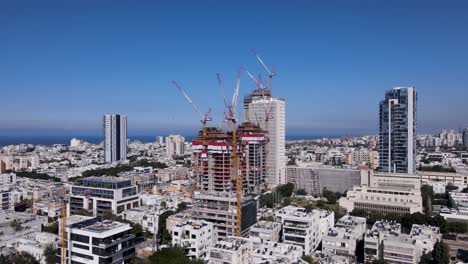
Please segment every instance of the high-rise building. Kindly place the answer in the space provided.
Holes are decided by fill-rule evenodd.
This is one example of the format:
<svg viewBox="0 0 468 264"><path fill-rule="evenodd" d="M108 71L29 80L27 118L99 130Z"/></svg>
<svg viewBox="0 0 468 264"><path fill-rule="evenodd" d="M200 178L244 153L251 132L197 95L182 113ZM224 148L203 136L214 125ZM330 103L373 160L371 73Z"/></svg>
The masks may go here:
<svg viewBox="0 0 468 264"><path fill-rule="evenodd" d="M285 143L285 100L266 96L265 97L251 96L248 103L247 116L253 124L258 124L263 130L267 131L269 141L267 145L267 159L266 163L267 169L266 183L270 188L278 185L286 183L285 166L286 168Z"/></svg>
<svg viewBox="0 0 468 264"><path fill-rule="evenodd" d="M468 147L468 128L465 128L463 131L463 146Z"/></svg>
<svg viewBox="0 0 468 264"><path fill-rule="evenodd" d="M123 161L127 159L127 115L110 114L106 114L104 117L104 154L106 163L111 163L117 161Z"/></svg>
<svg viewBox="0 0 468 264"><path fill-rule="evenodd" d="M236 185L232 184L238 175L233 175L232 164L232 132L224 132L210 127L206 129L206 134L204 140L201 131L197 140L193 140L192 144L193 152L193 168L194 175L197 179L201 190L206 191L228 192L235 191ZM239 170L242 173L244 193L259 193L265 189L266 161L265 163L266 138L265 132L257 126L249 122L245 122L238 126L236 131L237 151Z"/></svg>
<svg viewBox="0 0 468 264"><path fill-rule="evenodd" d="M380 102L379 131L379 148L378 146L380 166L378 170L382 172L390 172L414 174L416 169L416 109L417 95L415 87L397 87L385 92L385 99Z"/></svg>
<svg viewBox="0 0 468 264"><path fill-rule="evenodd" d="M166 139L166 154L169 158L175 155L183 155L185 151L185 139L183 136L179 135L169 135Z"/></svg>

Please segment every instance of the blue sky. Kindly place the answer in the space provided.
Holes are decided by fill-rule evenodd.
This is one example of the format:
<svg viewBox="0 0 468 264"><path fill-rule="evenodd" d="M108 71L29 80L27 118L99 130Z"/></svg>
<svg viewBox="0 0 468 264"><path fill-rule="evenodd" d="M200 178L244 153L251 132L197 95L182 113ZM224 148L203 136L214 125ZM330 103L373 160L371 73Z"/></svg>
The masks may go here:
<svg viewBox="0 0 468 264"><path fill-rule="evenodd" d="M227 94L232 94L237 68L242 65L254 73L265 73L250 52L254 48L278 74L274 81L274 95L286 98L287 118L287 133L291 135L359 134L376 132L378 124L378 104L387 89L397 86L415 85L419 93L418 122L420 133L468 125L468 1L368 1L211 1L43 1L0 1L0 134L100 134L102 115L108 112L128 114L129 134L191 133L199 127L198 117L171 84L171 80L176 80L184 87L201 109L214 108L216 125L221 122L222 100L215 73L223 74ZM241 81L241 96L255 87L245 74Z"/></svg>

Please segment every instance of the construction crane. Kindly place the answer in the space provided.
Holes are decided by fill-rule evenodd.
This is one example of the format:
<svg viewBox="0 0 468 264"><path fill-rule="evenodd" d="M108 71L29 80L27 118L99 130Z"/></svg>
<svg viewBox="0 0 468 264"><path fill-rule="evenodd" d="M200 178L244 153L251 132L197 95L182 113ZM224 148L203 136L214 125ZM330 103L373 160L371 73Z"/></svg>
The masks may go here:
<svg viewBox="0 0 468 264"><path fill-rule="evenodd" d="M62 202L61 215L61 242L61 264L66 264L67 242L67 234L66 230L67 216L67 211L68 197L65 196Z"/></svg>
<svg viewBox="0 0 468 264"><path fill-rule="evenodd" d="M272 95L272 80L275 75L276 77L276 72L269 69L269 68L260 57L256 52L255 55L257 59L263 67L267 72L269 77L269 88Z"/></svg>
<svg viewBox="0 0 468 264"><path fill-rule="evenodd" d="M174 81L171 82L175 85L175 86L181 93L191 105L195 111L199 114L201 118L202 128L202 139L205 145L206 133L206 124L208 121L212 121L211 111L211 107L207 112L208 113L203 114L193 102L191 99L178 83Z"/></svg>
<svg viewBox="0 0 468 264"><path fill-rule="evenodd" d="M241 224L242 222L242 208L243 186L243 181L242 170L239 166L239 162L237 141L237 120L236 113L240 83L240 76L243 69L244 68L240 67L237 76L233 93L232 98L229 105L224 95L224 91L220 75L217 73L218 83L222 91L225 109L225 120L228 124L228 129L232 134L232 143L231 162L231 166L232 170L231 174L236 185L236 236L241 236L242 228Z"/></svg>

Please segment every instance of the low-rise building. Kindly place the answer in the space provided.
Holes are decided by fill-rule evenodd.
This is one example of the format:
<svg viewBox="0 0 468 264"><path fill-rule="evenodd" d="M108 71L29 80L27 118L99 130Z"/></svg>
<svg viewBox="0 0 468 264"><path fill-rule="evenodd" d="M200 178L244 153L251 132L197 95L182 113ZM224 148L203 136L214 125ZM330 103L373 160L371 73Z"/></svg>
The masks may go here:
<svg viewBox="0 0 468 264"><path fill-rule="evenodd" d="M341 197L339 201L339 205L345 208L349 213L355 209L359 209L371 212L371 211L383 213L387 213L410 214L418 212L422 212L422 197L419 189L405 190L395 190L375 187L362 186L358 187L354 187L353 190L347 192L346 197Z"/></svg>
<svg viewBox="0 0 468 264"><path fill-rule="evenodd" d="M328 228L328 233L323 237L322 242L322 253L326 256L332 258L336 255L346 257L350 263L355 263L355 252L358 241L363 239L363 237L366 231L366 219L361 217L355 217L347 215L343 217L337 222L335 228Z"/></svg>
<svg viewBox="0 0 468 264"><path fill-rule="evenodd" d="M159 215L163 212L155 208L145 207L140 207L124 211L122 214L122 219L126 220L131 222L140 224L144 230L154 233L157 232L158 228Z"/></svg>
<svg viewBox="0 0 468 264"><path fill-rule="evenodd" d="M91 264L112 263L123 263L133 257L135 253L134 236L131 231L131 225L114 221L102 221L98 218L73 215L68 218L66 227L67 237L67 263L87 263ZM62 254L59 248L58 255Z"/></svg>
<svg viewBox="0 0 468 264"><path fill-rule="evenodd" d="M229 237L222 240L216 242L209 250L209 264L235 264L246 264L250 263L250 253L253 248L253 243L249 239L237 237Z"/></svg>
<svg viewBox="0 0 468 264"><path fill-rule="evenodd" d="M201 220L189 220L172 227L172 245L178 245L184 248L187 257L193 259L197 258L201 259L208 260L208 249L212 246L213 242L213 235L214 227L212 223L206 221Z"/></svg>
<svg viewBox="0 0 468 264"><path fill-rule="evenodd" d="M137 186L132 185L131 180L129 179L107 176L103 176L101 177L90 177L81 179L71 186L71 191L70 200L68 204L67 212L71 215L76 214L81 214L83 210L91 213L95 216L101 216L107 211L111 211L114 215L121 216L123 211L138 207L140 205Z"/></svg>
<svg viewBox="0 0 468 264"><path fill-rule="evenodd" d="M289 264L298 263L302 256L302 247L295 245L275 242L273 241L257 240L254 238L250 238L253 244L252 250L250 253L250 264Z"/></svg>
<svg viewBox="0 0 468 264"><path fill-rule="evenodd" d="M286 206L275 213L276 221L281 223L283 227L283 232L282 239L284 243L302 246L304 255L309 255L313 253L318 246L321 240L321 229L320 214L316 209L309 212L303 208L292 206Z"/></svg>
<svg viewBox="0 0 468 264"><path fill-rule="evenodd" d="M413 225L412 229L408 235L401 232L401 225L393 222L377 221L371 229L366 233L364 246L366 262L378 259L383 260L389 263L405 263L410 264L415 263L419 263L422 254L431 252L436 242L442 238L438 227L417 225Z"/></svg>
<svg viewBox="0 0 468 264"><path fill-rule="evenodd" d="M265 221L260 221L250 227L249 237L251 238L255 237L260 239L264 241L270 241L275 242L279 241L281 229L281 224L277 222Z"/></svg>

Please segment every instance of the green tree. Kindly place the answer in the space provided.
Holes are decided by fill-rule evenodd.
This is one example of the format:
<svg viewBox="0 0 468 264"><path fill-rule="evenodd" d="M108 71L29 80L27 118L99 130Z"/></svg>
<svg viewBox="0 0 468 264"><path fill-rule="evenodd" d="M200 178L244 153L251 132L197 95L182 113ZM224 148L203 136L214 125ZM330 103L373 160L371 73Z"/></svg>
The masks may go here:
<svg viewBox="0 0 468 264"><path fill-rule="evenodd" d="M159 216L158 222L158 226L159 226L157 235L159 239L160 239L162 243L169 243L171 240L171 234L167 231L166 226L166 224L167 218L175 213L174 211L166 211Z"/></svg>
<svg viewBox="0 0 468 264"><path fill-rule="evenodd" d="M273 208L274 205L273 200L273 195L270 193L265 193L267 194L262 194L259 199L259 205L262 209L264 207Z"/></svg>
<svg viewBox="0 0 468 264"><path fill-rule="evenodd" d="M182 202L178 204L177 207L176 213L183 211L187 209L187 203L183 202Z"/></svg>
<svg viewBox="0 0 468 264"><path fill-rule="evenodd" d="M286 183L288 184L280 185L276 188L276 190L282 198L283 197L290 197L292 195L294 188L294 184L292 183Z"/></svg>
<svg viewBox="0 0 468 264"><path fill-rule="evenodd" d="M58 235L59 226L57 221L54 222L49 225L43 225L42 228L42 232L46 232Z"/></svg>
<svg viewBox="0 0 468 264"><path fill-rule="evenodd" d="M2 253L0 256L0 264L10 264L10 262L9 258L5 257Z"/></svg>
<svg viewBox="0 0 468 264"><path fill-rule="evenodd" d="M314 263L314 259L310 256L308 255L306 255L302 257L302 260L310 264L313 264Z"/></svg>
<svg viewBox="0 0 468 264"><path fill-rule="evenodd" d="M296 195L307 195L307 192L303 189L299 189L296 191Z"/></svg>
<svg viewBox="0 0 468 264"><path fill-rule="evenodd" d="M462 234L468 232L468 226L466 223L460 222L450 222L452 223L447 223L447 232L452 233L457 233Z"/></svg>
<svg viewBox="0 0 468 264"><path fill-rule="evenodd" d="M167 205L166 201L162 201L160 204L161 207L165 209L166 207L167 209Z"/></svg>
<svg viewBox="0 0 468 264"><path fill-rule="evenodd" d="M435 243L434 248L432 252L432 256L434 263L439 264L449 264L450 260L449 248L448 245L441 241L439 241Z"/></svg>
<svg viewBox="0 0 468 264"><path fill-rule="evenodd" d="M423 204L424 212L426 215L430 215L432 212L432 202L434 198L434 194L432 186L425 184L421 186L421 192Z"/></svg>
<svg viewBox="0 0 468 264"><path fill-rule="evenodd" d="M55 264L56 262L57 248L52 245L54 244L49 244L45 247L44 252L44 256L46 264Z"/></svg>
<svg viewBox="0 0 468 264"><path fill-rule="evenodd" d="M132 230L131 232L137 237L141 237L143 234L143 229L141 225L137 223L133 225Z"/></svg>
<svg viewBox="0 0 468 264"><path fill-rule="evenodd" d="M14 255L10 257L10 260L12 264L39 264L39 262L30 254L26 252L21 252L18 254Z"/></svg>
<svg viewBox="0 0 468 264"><path fill-rule="evenodd" d="M330 204L334 204L336 203L338 198L336 193L333 192L328 190L324 189L322 193L322 196L327 199L328 203Z"/></svg>
<svg viewBox="0 0 468 264"><path fill-rule="evenodd" d="M109 210L105 210L102 216L103 219L108 220L115 220L115 215L113 214L111 209L107 209Z"/></svg>
<svg viewBox="0 0 468 264"><path fill-rule="evenodd" d="M14 219L10 224L10 227L14 229L16 231L22 230L21 229L22 227L20 222L18 220Z"/></svg>
<svg viewBox="0 0 468 264"><path fill-rule="evenodd" d="M419 264L433 264L432 255L430 253L426 253L422 255L420 260Z"/></svg>
<svg viewBox="0 0 468 264"><path fill-rule="evenodd" d="M183 248L176 246L172 247L170 247L162 249L154 253L148 258L150 263L159 264L159 263L182 264L202 264L205 262L203 261L198 259L194 260L192 260L185 256L185 252Z"/></svg>

